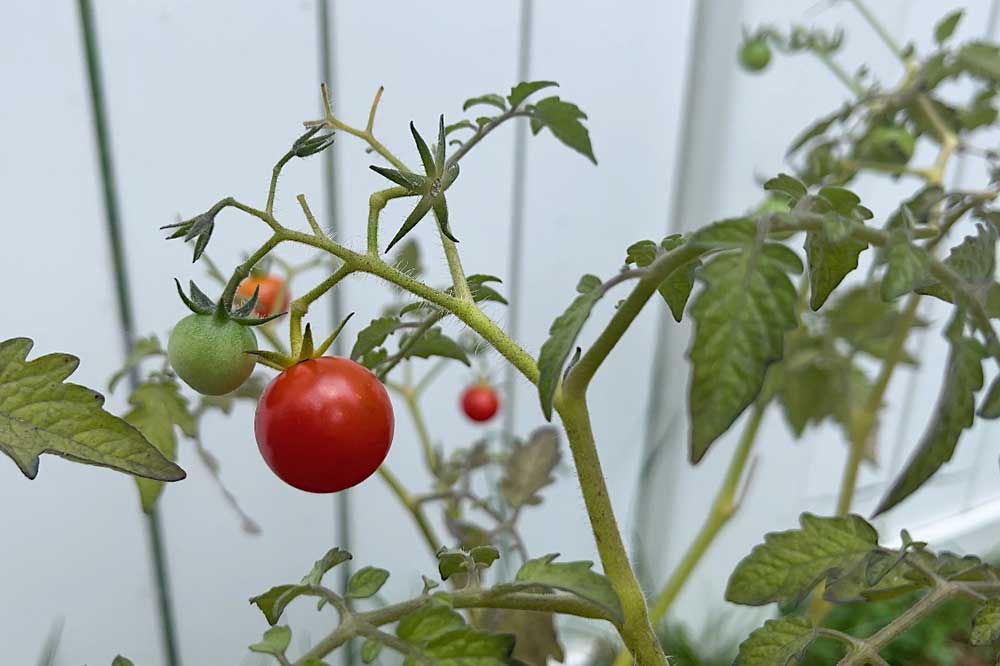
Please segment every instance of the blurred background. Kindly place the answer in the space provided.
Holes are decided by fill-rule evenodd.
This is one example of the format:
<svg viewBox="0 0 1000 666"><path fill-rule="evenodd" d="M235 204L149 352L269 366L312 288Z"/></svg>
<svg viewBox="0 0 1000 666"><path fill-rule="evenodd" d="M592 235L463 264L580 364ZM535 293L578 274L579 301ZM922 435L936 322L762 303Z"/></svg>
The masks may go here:
<svg viewBox="0 0 1000 666"><path fill-rule="evenodd" d="M95 0L92 11L118 206L122 270L116 269L77 3L6 0L0 25L2 261L7 273L1 336L32 336L36 353L67 351L83 359L73 380L102 390L125 357L119 292L134 315L134 335L165 334L184 313L172 279L207 281L182 244L166 243L158 227L200 213L225 195L261 204L273 164L301 131L302 121L320 116L319 83L327 78L337 114L362 126L376 88L386 86L375 129L384 143L411 161L410 119L429 134L440 112L458 120L463 99L506 90L520 79L556 79L562 96L587 111L597 168L546 134L527 138L511 126L492 134L463 165L462 177L448 198L466 269L501 276L511 306L488 311L534 354L583 273L612 275L630 242L691 229L759 205L761 181L780 170L786 146L798 131L848 95L811 56L777 57L764 75L747 75L735 64L743 26L813 24L847 29L841 61L851 72L863 63L890 85L901 77L898 65L847 3L749 0L593 1L384 3L305 0L283 2ZM12 464L0 464L0 580L7 599L0 612L6 664L34 664L51 629L61 623L60 664L106 664L119 651L143 666L167 666L149 527L129 477L45 456L37 481L27 481ZM248 535L189 446L179 451L188 479L166 488L159 516L181 664L259 664L245 649L267 626L247 599L275 584L297 580L345 529L333 497L301 494L273 477L255 449L251 407L241 406L229 419L217 415L205 423L204 442L220 460L223 478L262 530ZM701 524L736 441L729 436L694 470L685 461L688 324L676 325L664 307L648 307L593 388L594 425L615 505L650 589L660 585ZM736 638L757 619L753 611L726 607L721 597L727 573L765 531L791 527L802 509L830 514L846 451L840 432L824 426L796 443L777 409L769 411L756 452L758 462L739 515L703 560L672 613L697 632L721 613L733 618ZM888 539L906 525L916 538L956 549L990 550L1000 513L994 423L967 432L955 459L918 494L877 523ZM287 224L304 226L294 196L305 193L318 217L348 246L363 246L368 194L384 185L359 141L339 135L330 172L317 159L292 161L280 182L275 214ZM865 468L855 507L870 510L915 443L937 394L945 355L933 303L921 315L935 324L918 334L924 365L896 374L879 440L879 465ZM350 548L357 561L394 572L383 594L392 599L420 591L419 574L435 570L413 526L378 478L350 492ZM432 438L447 450L504 427L521 436L544 423L533 387L507 376L496 356L486 356L492 378L504 388L504 420L473 427L459 414L458 395L477 375L456 365L439 380L424 403ZM526 511L523 532L531 553L597 559L568 460L543 506ZM899 39L929 44L935 20L960 5L968 8L960 38L997 37L997 1L881 0L874 9ZM226 273L265 238L263 225L228 210L222 214L209 253ZM344 310L358 312L344 336L348 343L393 295L370 278L354 278L339 287ZM412 423L397 409L397 434L387 462L411 489L427 488ZM915 183L870 180L857 186L864 203L882 220ZM304 604L291 610L295 647L309 645L327 632L331 618ZM416 229L431 283L446 283L448 274L431 224ZM956 164L951 183L982 181L974 166ZM394 227L407 211L391 203L382 219ZM332 321L326 301L312 308L313 322ZM109 408L122 414L125 390L109 395ZM308 274L291 288L300 293L319 280ZM307 252L284 250L289 262L309 259ZM614 303L607 301L593 319L606 318Z"/></svg>

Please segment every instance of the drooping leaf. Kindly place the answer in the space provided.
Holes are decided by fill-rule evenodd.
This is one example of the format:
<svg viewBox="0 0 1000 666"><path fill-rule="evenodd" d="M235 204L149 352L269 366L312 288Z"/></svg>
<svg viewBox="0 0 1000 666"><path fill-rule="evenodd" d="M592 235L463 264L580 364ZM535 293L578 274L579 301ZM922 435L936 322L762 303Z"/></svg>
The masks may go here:
<svg viewBox="0 0 1000 666"><path fill-rule="evenodd" d="M789 201L789 205L794 206L803 197L807 195L807 190L804 184L794 177L784 173L780 173L779 175L767 181L764 185L765 190L783 194Z"/></svg>
<svg viewBox="0 0 1000 666"><path fill-rule="evenodd" d="M526 561L514 578L516 583L538 585L557 590L568 592L602 606L615 618L622 619L623 615L621 603L609 580L603 575L592 570L592 562L583 561L569 562L553 562L559 554L552 554Z"/></svg>
<svg viewBox="0 0 1000 666"><path fill-rule="evenodd" d="M469 568L469 559L464 551L457 549L442 549L437 554L439 575L443 580L447 580L457 573L467 572Z"/></svg>
<svg viewBox="0 0 1000 666"><path fill-rule="evenodd" d="M750 220L727 220L698 231L692 241L720 247L731 247L737 250L717 255L705 263L697 277L706 284L689 311L695 320L695 332L689 354L692 364L689 402L691 430L690 459L698 463L715 440L725 432L760 392L768 365L782 357L784 333L796 325L797 292L787 273L802 271L801 262L794 252L780 244L758 244L756 226Z"/></svg>
<svg viewBox="0 0 1000 666"><path fill-rule="evenodd" d="M293 601L307 592L307 588L303 585L295 585L287 584L273 587L267 591L250 599L250 603L258 607L270 625L276 625L287 606Z"/></svg>
<svg viewBox="0 0 1000 666"><path fill-rule="evenodd" d="M463 103L462 110L466 111L470 108L477 105L488 105L493 106L503 111L507 110L506 102L501 95L490 93L468 99Z"/></svg>
<svg viewBox="0 0 1000 666"><path fill-rule="evenodd" d="M467 276L466 280L474 301L479 302L496 302L505 305L509 302L497 291L487 284L492 282L501 283L501 279L495 276L482 274L474 274Z"/></svg>
<svg viewBox="0 0 1000 666"><path fill-rule="evenodd" d="M994 600L988 600L979 610L973 618L973 624L969 639L971 644L976 646L996 644L1000 639L1000 601Z"/></svg>
<svg viewBox="0 0 1000 666"><path fill-rule="evenodd" d="M471 365L465 350L455 341L449 337L444 335L439 327L434 327L429 330L416 341L406 354L406 358L415 357L424 358L439 357L455 359L467 365ZM405 335L400 341L401 346L407 344L409 337Z"/></svg>
<svg viewBox="0 0 1000 666"><path fill-rule="evenodd" d="M941 391L929 424L910 459L876 509L876 516L894 507L918 489L946 462L951 459L963 431L973 424L975 412L975 395L983 384L982 360L987 356L985 347L977 340L963 337L952 340L951 348Z"/></svg>
<svg viewBox="0 0 1000 666"><path fill-rule="evenodd" d="M480 545L471 548L469 554L472 559L476 564L487 568L491 566L500 556L499 550L495 547L491 545Z"/></svg>
<svg viewBox="0 0 1000 666"><path fill-rule="evenodd" d="M810 288L810 307L815 311L820 309L832 292L850 272L857 268L859 255L867 248L867 243L848 237L839 240L834 238L827 230L817 232L811 231L806 234L805 247L808 265ZM845 218L830 212L827 216L836 221Z"/></svg>
<svg viewBox="0 0 1000 666"><path fill-rule="evenodd" d="M970 297L983 307L987 306L991 288L995 282L997 233L993 226L978 224L976 236L966 236L960 244L952 248L944 262L946 266L960 276L967 289L959 295L958 301ZM947 287L937 282L926 281L918 291L924 294L932 295L948 302L956 302L956 295Z"/></svg>
<svg viewBox="0 0 1000 666"><path fill-rule="evenodd" d="M1000 82L1000 49L996 45L982 42L970 42L963 45L958 52L958 61L964 70L973 76L989 82Z"/></svg>
<svg viewBox="0 0 1000 666"><path fill-rule="evenodd" d="M510 94L507 98L510 108L514 109L519 105L528 97L538 91L553 86L558 87L558 83L551 81L534 81L530 82L522 82L513 87Z"/></svg>
<svg viewBox="0 0 1000 666"><path fill-rule="evenodd" d="M169 460L176 461L176 428L180 429L187 437L197 436L197 424L195 418L190 412L187 399L180 394L178 384L172 380L151 380L137 387L130 397L129 402L132 408L123 418L132 425ZM139 492L143 511L147 513L151 512L164 487L163 481L135 477Z"/></svg>
<svg viewBox="0 0 1000 666"><path fill-rule="evenodd" d="M569 147L582 154L596 164L588 131L581 121L587 118L586 114L579 109L576 105L562 100L557 95L539 101L532 108L532 118L539 124L532 126L533 133L537 134L542 127L547 127L557 139Z"/></svg>
<svg viewBox="0 0 1000 666"><path fill-rule="evenodd" d="M590 315L593 308L604 294L600 278L589 274L582 277L577 286L578 295L564 312L552 322L549 332L549 337L541 348L538 361L540 374L538 387L542 410L547 420L551 420L553 399L563 372L563 368L575 344L579 334Z"/></svg>
<svg viewBox="0 0 1000 666"><path fill-rule="evenodd" d="M266 630L261 641L250 646L249 649L253 652L273 655L277 656L284 655L291 641L291 629L286 626L275 626Z"/></svg>
<svg viewBox="0 0 1000 666"><path fill-rule="evenodd" d="M935 25L934 34L935 41L939 44L941 44L951 37L956 29L964 14L964 10L956 10L947 15L943 18Z"/></svg>
<svg viewBox="0 0 1000 666"><path fill-rule="evenodd" d="M753 631L747 639L740 645L734 666L788 666L795 663L816 636L814 627L806 617L792 616L773 620L769 620L761 627Z"/></svg>
<svg viewBox="0 0 1000 666"><path fill-rule="evenodd" d="M547 666L549 659L562 663L566 657L556 630L553 614L537 611L503 609L494 611L487 616L486 625L493 631L503 634L512 634L515 638L513 657L530 666Z"/></svg>
<svg viewBox="0 0 1000 666"><path fill-rule="evenodd" d="M351 352L351 359L357 361L370 352L383 345L388 337L400 327L401 321L396 317L384 317L373 320L364 330L360 331Z"/></svg>
<svg viewBox="0 0 1000 666"><path fill-rule="evenodd" d="M107 467L135 475L163 481L176 481L185 478L184 471L165 457L132 426L102 409L104 399L102 395L79 385L63 383L75 370L80 361L75 357L67 354L50 354L28 361L27 356L34 342L26 338L13 338L0 343L0 450L11 457L25 475L32 480L38 474L39 454L50 453L78 462Z"/></svg>
<svg viewBox="0 0 1000 666"><path fill-rule="evenodd" d="M376 594L379 590L389 578L389 572L384 569L368 566L360 569L353 574L349 580L345 598L358 599L368 598Z"/></svg>
<svg viewBox="0 0 1000 666"><path fill-rule="evenodd" d="M910 198L902 202L890 217L886 227L890 229L904 228L909 220L918 225L929 224L937 205L945 196L944 189L938 185L927 185L919 190Z"/></svg>
<svg viewBox="0 0 1000 666"><path fill-rule="evenodd" d="M658 292L667 304L675 321L680 322L689 297L694 285L696 272L702 262L698 259L693 259L673 271L658 287ZM641 268L647 267L655 260L662 250L668 251L678 246L684 240L679 236L674 236L666 239L658 246L653 241L647 240L637 242L627 248L626 265L633 264Z"/></svg>
<svg viewBox="0 0 1000 666"><path fill-rule="evenodd" d="M889 352L892 340L899 328L902 316L896 303L882 300L877 286L859 286L846 291L832 303L823 308L830 334L843 340L855 350L881 359L886 357ZM915 359L904 351L902 361L906 363L916 363ZM916 327L923 326L927 323L919 319L912 325Z"/></svg>
<svg viewBox="0 0 1000 666"><path fill-rule="evenodd" d="M911 242L906 232L901 229L892 232L889 244L885 251L887 268L882 280L881 293L883 300L890 301L911 292L927 283L930 263L930 257L925 249Z"/></svg>
<svg viewBox="0 0 1000 666"><path fill-rule="evenodd" d="M878 547L876 530L859 516L825 518L803 513L800 518L801 529L770 533L764 536L764 543L756 546L737 566L729 579L725 595L727 600L739 604L757 606L774 602L797 603L831 572L851 570L870 552Z"/></svg>
<svg viewBox="0 0 1000 666"><path fill-rule="evenodd" d="M511 449L504 468L504 475L500 482L500 493L511 508L516 509L526 505L536 505L542 502L538 492L555 481L552 474L561 457L558 431L552 427L542 427L532 433L527 443Z"/></svg>

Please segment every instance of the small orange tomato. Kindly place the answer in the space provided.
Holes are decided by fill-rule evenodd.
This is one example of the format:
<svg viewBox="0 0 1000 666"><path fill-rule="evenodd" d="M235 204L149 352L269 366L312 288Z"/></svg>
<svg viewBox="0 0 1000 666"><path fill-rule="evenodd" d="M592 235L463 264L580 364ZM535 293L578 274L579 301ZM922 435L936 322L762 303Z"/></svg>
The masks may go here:
<svg viewBox="0 0 1000 666"><path fill-rule="evenodd" d="M266 275L259 277L250 277L241 282L237 291L238 296L246 300L251 299L254 293L258 289L258 300L255 309L256 314L263 317L282 312L288 309L291 296L282 278L271 275Z"/></svg>

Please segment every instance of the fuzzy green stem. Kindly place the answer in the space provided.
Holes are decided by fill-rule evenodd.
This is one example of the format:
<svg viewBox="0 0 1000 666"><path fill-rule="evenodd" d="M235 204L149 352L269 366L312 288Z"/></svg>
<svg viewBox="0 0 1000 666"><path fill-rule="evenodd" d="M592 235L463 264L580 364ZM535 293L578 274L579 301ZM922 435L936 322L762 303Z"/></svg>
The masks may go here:
<svg viewBox="0 0 1000 666"><path fill-rule="evenodd" d="M309 309L310 305L326 293L355 270L345 263L326 279L314 288L302 296L294 300L289 307L290 314L289 319L289 338L292 357L297 358L302 348L302 320Z"/></svg>
<svg viewBox="0 0 1000 666"><path fill-rule="evenodd" d="M285 239L278 233L273 235L245 261L237 267L227 283L219 301L227 308L232 306L239 285L249 274L252 268L272 250Z"/></svg>
<svg viewBox="0 0 1000 666"><path fill-rule="evenodd" d="M829 53L818 50L813 50L814 55L833 73L835 77L849 89L855 96L860 98L864 95L864 91L858 84L832 57Z"/></svg>
<svg viewBox="0 0 1000 666"><path fill-rule="evenodd" d="M369 201L369 213L367 229L367 253L372 256L378 256L378 230L380 214L390 200L397 198L414 195L408 189L401 186L397 186L376 192L371 195Z"/></svg>
<svg viewBox="0 0 1000 666"><path fill-rule="evenodd" d="M283 155L272 169L272 174L269 186L265 210L268 215L273 215L273 210L276 193L278 179L283 168L294 155L294 151L290 151Z"/></svg>

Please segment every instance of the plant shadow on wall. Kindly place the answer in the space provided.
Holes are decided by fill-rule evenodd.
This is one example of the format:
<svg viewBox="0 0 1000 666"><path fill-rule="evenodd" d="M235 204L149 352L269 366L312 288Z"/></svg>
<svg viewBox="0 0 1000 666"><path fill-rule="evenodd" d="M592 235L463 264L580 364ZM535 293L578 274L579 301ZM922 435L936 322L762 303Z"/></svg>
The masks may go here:
<svg viewBox="0 0 1000 666"><path fill-rule="evenodd" d="M596 164L583 110L552 93L553 81L528 82L467 100L462 110L483 113L448 125L440 116L431 144L410 124L419 169L413 168L378 140L373 129L382 92L379 88L364 126L350 126L332 113L324 87L325 117L312 122L274 166L263 208L226 196L195 218L168 225L170 238L187 241L222 295L214 300L192 282L178 293L192 313L172 330L166 350L153 337L138 342L123 372L140 377L123 420L103 411L101 395L66 382L77 360L61 353L27 360L31 340L16 338L0 343L0 447L32 479L42 452L135 474L143 508L149 511L167 483L185 476L174 462L180 438L188 439L214 472L217 466L199 439L201 417L229 412L235 400L256 401L255 435L266 463L287 483L314 492L336 492L378 474L413 520L438 568L414 598L390 603L379 594L390 572L370 564L357 569L342 590L324 584L326 574L353 556L333 547L299 580L278 585L250 599L271 626L250 649L286 666L318 666L340 647L354 642L366 664L394 652L407 662L483 666L544 662L564 657L556 615L584 618L614 632L617 666L667 664L667 652L695 663L710 663L666 620L673 602L720 531L738 510L757 433L767 408L779 406L796 436L829 419L840 426L849 451L836 504L828 517L802 513L799 527L766 535L728 578L727 601L783 611L740 642L734 661L743 666L783 666L792 661L849 665L899 663L983 663L1000 637L1000 569L975 556L936 551L902 531L900 548L883 547L873 526L851 511L860 467L875 447L887 390L897 369L921 362L907 344L915 330L932 324L917 315L922 301L934 299L949 310L942 332L950 349L937 403L911 457L877 507L879 515L911 496L951 458L974 420L1000 417L1000 380L985 386L985 368L1000 360L993 320L1000 316L1000 285L995 281L1000 153L983 144L997 118L1000 48L983 42L957 43L954 34L963 12L946 15L933 29L935 45L927 54L899 44L860 0L851 3L900 61L900 82L882 85L864 69L851 76L835 60L844 36L796 26L788 34L766 27L748 34L739 58L751 72L766 69L774 50L815 55L846 88L851 100L807 128L791 145L790 170L765 182L763 202L752 212L658 241L642 240L626 248L623 270L607 279L586 274L536 356L521 347L488 315L506 303L496 276L466 273L458 250L462 224L453 224L446 193L459 182L459 164L496 129L512 121L528 122L534 135L544 130ZM590 423L587 388L647 302L662 299L674 318L692 317L689 451L694 464L745 414L738 445L702 528L660 590L641 590L616 523ZM485 367L485 349L492 349L537 388L542 417L561 422L602 565L531 552L518 527L521 516L539 503L563 454L559 429L547 425L509 442L495 436L449 452L439 448L420 407L434 381L452 362ZM289 161L318 154L340 136L354 136L383 163L370 167L393 185L370 195L366 248L350 249L329 238L301 194L302 229L278 220L273 210L279 175ZM344 324L321 340L306 321L311 304L354 274L370 274L394 286L397 296L358 333L349 359L325 355ZM227 276L206 255L219 215L232 208L268 227L271 236ZM424 492L405 487L384 462L396 423L390 391L412 422L432 486ZM302 654L288 654L293 629L281 623L286 608L306 597L331 616L331 630ZM911 195L881 218L846 186L867 174L914 184ZM420 223L435 225L452 283L438 289L423 281L420 252L408 235ZM948 164L958 154L982 160L982 184L954 190L945 183ZM499 407L495 390L476 380L462 399L469 419L488 421ZM284 266L275 250L290 243L314 248L318 255L305 266ZM607 298L616 304L608 323L582 335L596 305ZM292 300L289 285L294 276L320 272L314 286ZM401 218L384 248L381 226L388 217ZM946 94L956 80L973 90L964 100ZM257 364L278 372L270 381L252 374ZM493 564L500 558L517 566L512 577ZM935 155L925 164L914 159L920 145ZM447 319L464 331L456 339L444 333ZM201 393L192 401L179 380Z"/></svg>

